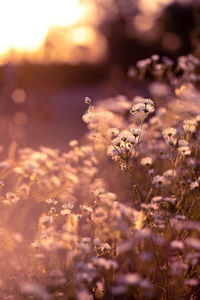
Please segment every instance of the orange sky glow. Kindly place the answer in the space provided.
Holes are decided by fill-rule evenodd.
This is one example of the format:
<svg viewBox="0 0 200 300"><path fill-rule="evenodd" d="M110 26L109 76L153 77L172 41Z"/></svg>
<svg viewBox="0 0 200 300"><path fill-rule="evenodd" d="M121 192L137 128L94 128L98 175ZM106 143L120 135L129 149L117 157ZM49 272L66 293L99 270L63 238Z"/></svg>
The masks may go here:
<svg viewBox="0 0 200 300"><path fill-rule="evenodd" d="M92 28L87 26L85 21L91 12L91 8L89 5L83 4L78 0L19 0L15 1L11 0L7 0L0 3L1 12L0 21L0 63L3 63L11 59L17 61L23 58L33 59L39 61L46 61L44 47L47 38L49 40L48 35L54 31L54 42L53 47L54 51L53 55L51 50L47 60L50 58L56 61L69 60L73 60L73 56L68 53L73 51L73 47L79 46L89 48L95 43L98 36L98 33ZM59 44L64 41L62 52L58 44L58 51L56 49L55 29L61 28L63 36L61 39L58 33L57 35ZM94 54L94 59L98 59L99 53ZM105 42L102 37L99 37L104 46ZM58 53L56 56L56 50Z"/></svg>

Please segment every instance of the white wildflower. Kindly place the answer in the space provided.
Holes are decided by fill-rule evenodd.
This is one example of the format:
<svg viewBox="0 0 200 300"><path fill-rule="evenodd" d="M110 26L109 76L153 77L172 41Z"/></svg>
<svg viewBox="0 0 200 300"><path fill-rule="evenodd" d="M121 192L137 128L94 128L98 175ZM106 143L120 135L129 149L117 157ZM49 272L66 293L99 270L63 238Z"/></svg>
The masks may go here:
<svg viewBox="0 0 200 300"><path fill-rule="evenodd" d="M174 136L177 132L177 130L175 128L171 127L167 128L162 131L162 133L165 139L165 137L170 137Z"/></svg>
<svg viewBox="0 0 200 300"><path fill-rule="evenodd" d="M163 173L163 176L168 177L176 177L176 170L170 169L169 169Z"/></svg>
<svg viewBox="0 0 200 300"><path fill-rule="evenodd" d="M188 146L189 145L187 141L183 139L179 139L181 140L178 140L178 146Z"/></svg>
<svg viewBox="0 0 200 300"><path fill-rule="evenodd" d="M172 127L168 128L167 128L162 131L162 133L166 143L171 146L175 146L177 142L177 139L174 137L176 133L176 129L174 128L170 128Z"/></svg>
<svg viewBox="0 0 200 300"><path fill-rule="evenodd" d="M85 103L90 105L91 103L91 99L89 97L85 97Z"/></svg>
<svg viewBox="0 0 200 300"><path fill-rule="evenodd" d="M44 201L48 204L57 205L58 203L58 201L52 198L48 198L50 199L47 199Z"/></svg>
<svg viewBox="0 0 200 300"><path fill-rule="evenodd" d="M192 133L196 131L197 124L196 120L184 120L183 127L184 130L188 132L191 132Z"/></svg>
<svg viewBox="0 0 200 300"><path fill-rule="evenodd" d="M93 208L90 207L86 205L80 205L80 207L81 209L90 213L94 212L93 211Z"/></svg>
<svg viewBox="0 0 200 300"><path fill-rule="evenodd" d="M166 180L164 176L163 176L158 175L154 176L152 181L153 185L156 185L154 186L159 187L163 185L164 183L165 185Z"/></svg>
<svg viewBox="0 0 200 300"><path fill-rule="evenodd" d="M125 164L123 161L123 164L122 162L120 166L122 171L126 170L127 168L126 162Z"/></svg>
<svg viewBox="0 0 200 300"><path fill-rule="evenodd" d="M189 156L191 154L191 150L190 150L189 146L180 146L179 145L178 150L183 156Z"/></svg>
<svg viewBox="0 0 200 300"><path fill-rule="evenodd" d="M133 114L137 112L144 112L145 114L152 113L155 111L154 104L154 102L150 99L142 99L142 102L141 103L137 103L134 105L133 106L131 110L130 111L131 114Z"/></svg>
<svg viewBox="0 0 200 300"><path fill-rule="evenodd" d="M102 243L101 246L101 251L111 251L112 248L111 247L108 243Z"/></svg>
<svg viewBox="0 0 200 300"><path fill-rule="evenodd" d="M161 196L155 196L150 200L153 202L158 203L156 202L161 202L163 199L163 197Z"/></svg>
<svg viewBox="0 0 200 300"><path fill-rule="evenodd" d="M63 208L60 212L61 215L66 216L64 215L69 215L71 212L71 210L67 208Z"/></svg>
<svg viewBox="0 0 200 300"><path fill-rule="evenodd" d="M143 69L144 69L148 67L151 63L151 59L149 58L148 58L141 60L137 61L136 66L138 67L136 68Z"/></svg>
<svg viewBox="0 0 200 300"><path fill-rule="evenodd" d="M17 203L20 199L17 195L11 192L7 192L6 195L6 199L11 202L13 203Z"/></svg>
<svg viewBox="0 0 200 300"><path fill-rule="evenodd" d="M140 163L142 163L140 164L144 166L148 166L152 165L153 159L150 157L143 157L145 158L141 159Z"/></svg>
<svg viewBox="0 0 200 300"><path fill-rule="evenodd" d="M93 241L93 243L96 245L94 246L100 247L101 246L101 242L99 238L95 238Z"/></svg>
<svg viewBox="0 0 200 300"><path fill-rule="evenodd" d="M155 172L154 169L150 169L148 172L149 175L152 176L153 176Z"/></svg>
<svg viewBox="0 0 200 300"><path fill-rule="evenodd" d="M190 190L193 190L199 187L199 185L198 181L192 181L190 184Z"/></svg>
<svg viewBox="0 0 200 300"><path fill-rule="evenodd" d="M170 242L170 246L171 248L175 248L178 249L183 250L184 246L183 242L179 240L174 240Z"/></svg>
<svg viewBox="0 0 200 300"><path fill-rule="evenodd" d="M69 143L70 148L71 147L74 147L78 145L78 141L76 140L71 140Z"/></svg>
<svg viewBox="0 0 200 300"><path fill-rule="evenodd" d="M118 281L124 283L126 285L135 285L139 284L140 280L141 280L140 276L136 273L129 273L131 274L127 274L120 278L119 279Z"/></svg>

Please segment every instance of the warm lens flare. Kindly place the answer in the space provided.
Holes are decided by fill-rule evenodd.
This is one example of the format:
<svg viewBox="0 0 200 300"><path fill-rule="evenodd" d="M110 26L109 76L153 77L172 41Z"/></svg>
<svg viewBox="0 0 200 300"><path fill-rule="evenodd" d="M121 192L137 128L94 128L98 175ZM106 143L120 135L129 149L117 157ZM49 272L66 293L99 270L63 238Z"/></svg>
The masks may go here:
<svg viewBox="0 0 200 300"><path fill-rule="evenodd" d="M8 52L15 50L20 51L34 51L41 46L47 34L50 29L57 26L68 27L75 24L84 19L87 8L81 4L79 0L28 0L21 0L15 1L11 0L1 1L0 7L1 11L0 22L0 54L1 56Z"/></svg>
<svg viewBox="0 0 200 300"><path fill-rule="evenodd" d="M105 37L97 30L89 26L76 25L69 28L55 28L50 31L49 32L45 40L44 51L39 51L38 56L34 56L36 61L42 61L47 63L52 62L56 62L60 63L65 62L69 62L73 64L85 62L95 63L101 61L105 57L107 50L107 43Z"/></svg>

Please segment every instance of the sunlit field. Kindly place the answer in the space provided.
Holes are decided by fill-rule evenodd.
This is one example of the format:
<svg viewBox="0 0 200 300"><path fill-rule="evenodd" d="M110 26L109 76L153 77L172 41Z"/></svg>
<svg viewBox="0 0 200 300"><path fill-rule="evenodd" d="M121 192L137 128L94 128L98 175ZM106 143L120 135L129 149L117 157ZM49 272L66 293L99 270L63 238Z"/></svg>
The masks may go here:
<svg viewBox="0 0 200 300"><path fill-rule="evenodd" d="M16 1L0 3L2 14L0 24L0 126L0 300L191 300L200 300L200 58L199 23L193 22L186 38L179 31L167 30L163 22L168 6L172 5L172 12L179 14L180 9L190 11L198 21L199 6L193 1L141 0L136 3L108 1L29 1ZM112 46L111 36L122 51L122 58ZM130 54L124 48L132 45L138 50ZM101 69L101 80L94 73ZM119 45L116 37L121 34ZM9 13L12 22L7 18Z"/></svg>

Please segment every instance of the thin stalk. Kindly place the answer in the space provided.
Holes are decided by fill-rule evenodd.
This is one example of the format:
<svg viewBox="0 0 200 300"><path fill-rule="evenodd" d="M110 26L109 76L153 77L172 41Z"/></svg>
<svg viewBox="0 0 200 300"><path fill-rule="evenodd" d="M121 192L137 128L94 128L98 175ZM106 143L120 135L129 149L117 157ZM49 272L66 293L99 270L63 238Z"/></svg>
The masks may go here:
<svg viewBox="0 0 200 300"><path fill-rule="evenodd" d="M134 185L133 186L138 196L139 200L140 203L144 202L143 196L142 195L140 191L137 183L135 177L133 170L133 169L128 163L127 165L127 169L131 175L131 176L133 180Z"/></svg>

